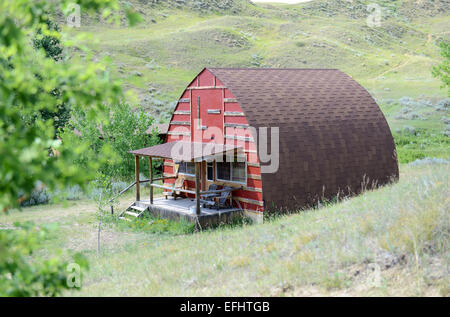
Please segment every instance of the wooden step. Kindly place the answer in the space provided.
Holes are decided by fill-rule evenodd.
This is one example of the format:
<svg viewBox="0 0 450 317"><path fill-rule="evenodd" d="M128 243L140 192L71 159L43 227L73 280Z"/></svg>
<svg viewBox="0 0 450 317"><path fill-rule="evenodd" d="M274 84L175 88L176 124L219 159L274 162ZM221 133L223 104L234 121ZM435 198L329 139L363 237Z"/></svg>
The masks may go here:
<svg viewBox="0 0 450 317"><path fill-rule="evenodd" d="M141 216L147 209L148 211L148 206L144 205L143 201L142 203L138 201L137 201L132 204L124 211L120 214L119 215L119 219L124 220L131 221L130 218L127 218L123 216L128 215L137 218Z"/></svg>
<svg viewBox="0 0 450 317"><path fill-rule="evenodd" d="M135 217L139 217L139 213L137 213L130 211L126 211L125 214Z"/></svg>
<svg viewBox="0 0 450 317"><path fill-rule="evenodd" d="M145 211L146 209L147 211L147 207L142 207L134 205L129 208L136 210L137 210L141 212Z"/></svg>

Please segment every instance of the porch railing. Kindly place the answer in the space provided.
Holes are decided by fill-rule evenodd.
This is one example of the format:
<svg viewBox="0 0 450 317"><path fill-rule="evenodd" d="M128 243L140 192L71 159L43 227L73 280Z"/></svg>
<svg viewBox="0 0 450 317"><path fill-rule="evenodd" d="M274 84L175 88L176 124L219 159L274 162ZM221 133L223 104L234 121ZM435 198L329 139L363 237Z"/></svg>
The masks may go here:
<svg viewBox="0 0 450 317"><path fill-rule="evenodd" d="M110 204L111 210L111 214L114 214L114 207L112 203L119 197L129 190L138 183L135 181L129 185L108 201L111 205ZM167 176L165 177L161 177L153 178L153 180L152 181L158 181L173 178L176 176ZM146 183L150 182L151 180L149 179L145 179L147 180L139 180L139 184ZM154 184L152 183L152 186L158 184Z"/></svg>
<svg viewBox="0 0 450 317"><path fill-rule="evenodd" d="M165 189L170 190L174 190L178 192L182 192L192 194L196 194L196 191L192 190L177 188L172 187L163 185L155 184L152 183L150 186ZM243 189L243 186L239 187L238 187L226 189L213 190L201 191L199 193L200 195L211 194L218 194L223 192L227 192Z"/></svg>
<svg viewBox="0 0 450 317"><path fill-rule="evenodd" d="M169 190L176 190L176 191L190 194L197 195L196 191L187 189L177 188L175 189L174 187L156 184L152 182L150 185L150 188L154 187ZM111 209L111 214L114 214L114 209L113 202L119 197L136 185L138 181L135 181L129 185L112 198L109 201ZM243 189L243 186L239 187L231 188L224 189L212 190L201 191L198 193L199 195L212 194L219 194L223 192L232 191ZM158 181L173 178L176 176L167 176L165 177L161 177L155 178L151 180L150 179L144 180L139 180L139 184L143 183L147 183L151 181Z"/></svg>
<svg viewBox="0 0 450 317"><path fill-rule="evenodd" d="M134 186L135 186L137 182L135 181L129 185L112 198L108 201L111 205L110 204L111 210L111 214L114 214L114 208L112 203L113 203L115 199L116 199L120 196L126 192ZM143 181L139 181L139 183L146 183L150 181L151 180L141 180Z"/></svg>

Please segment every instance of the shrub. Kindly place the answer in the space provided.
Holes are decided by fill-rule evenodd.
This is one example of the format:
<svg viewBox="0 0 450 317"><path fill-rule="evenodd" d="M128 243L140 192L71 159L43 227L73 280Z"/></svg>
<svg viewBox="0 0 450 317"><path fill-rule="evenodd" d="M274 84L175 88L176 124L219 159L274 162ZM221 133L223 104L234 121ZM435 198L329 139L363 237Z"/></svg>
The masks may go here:
<svg viewBox="0 0 450 317"><path fill-rule="evenodd" d="M415 128L411 126L404 126L403 129L403 133L409 135L416 135L417 132Z"/></svg>
<svg viewBox="0 0 450 317"><path fill-rule="evenodd" d="M78 200L82 197L83 193L80 186L78 185L73 185L75 186L71 186L66 189L66 199L71 200Z"/></svg>
<svg viewBox="0 0 450 317"><path fill-rule="evenodd" d="M19 201L21 201L20 205L23 206L31 206L43 204L47 204L51 199L51 195L48 193L46 188L41 182L37 182L34 189L33 189L28 197L27 197L21 192L19 196ZM25 198L25 200L21 199Z"/></svg>
<svg viewBox="0 0 450 317"><path fill-rule="evenodd" d="M399 113L395 118L396 119L411 120L420 118L419 114L412 112L412 109L407 107L405 107L401 109Z"/></svg>
<svg viewBox="0 0 450 317"><path fill-rule="evenodd" d="M448 150L450 141L449 138L443 135L430 133L424 129L405 127L403 130L397 131L393 134L396 146L398 159L400 163L407 163L430 156L441 156L448 157Z"/></svg>
<svg viewBox="0 0 450 317"><path fill-rule="evenodd" d="M437 103L435 107L437 111L448 111L448 109L450 106L450 100L448 99L443 99Z"/></svg>
<svg viewBox="0 0 450 317"><path fill-rule="evenodd" d="M93 121L87 119L89 114L78 108L74 108L73 112L73 116L70 123L72 129L67 129L61 133L61 138L63 142L76 142L87 141L91 144L90 148L80 152L75 162L82 168L87 166L90 160L94 160L97 156L104 156L104 160L98 170L99 173L114 178L130 177L134 172L134 161L129 151L154 145L160 142L156 133L149 135L146 132L154 120L141 109L133 111L129 105L125 103L122 103L111 106L109 121L100 127ZM141 169L142 173L148 175L148 164L142 159ZM105 147L108 149L108 153L101 152Z"/></svg>
<svg viewBox="0 0 450 317"><path fill-rule="evenodd" d="M415 165L413 166L420 165L426 165L445 164L450 164L450 160L446 159L438 158L433 158L427 157L425 158L416 160L410 163L410 165Z"/></svg>
<svg viewBox="0 0 450 317"><path fill-rule="evenodd" d="M27 199L21 202L21 206L31 206L43 204L47 204L50 200L50 197L45 188L41 188L43 189L37 189L32 191L30 197Z"/></svg>
<svg viewBox="0 0 450 317"><path fill-rule="evenodd" d="M121 181L115 181L111 183L112 191L112 193L117 193L124 189L128 185L129 185L128 183ZM144 179L143 177L142 179Z"/></svg>

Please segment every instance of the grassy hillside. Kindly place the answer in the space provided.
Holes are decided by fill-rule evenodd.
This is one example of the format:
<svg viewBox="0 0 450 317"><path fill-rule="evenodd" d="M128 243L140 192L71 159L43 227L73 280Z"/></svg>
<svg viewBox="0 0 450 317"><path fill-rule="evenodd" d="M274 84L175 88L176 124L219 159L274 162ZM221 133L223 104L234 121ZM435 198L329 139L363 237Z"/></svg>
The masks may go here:
<svg viewBox="0 0 450 317"><path fill-rule="evenodd" d="M161 120L167 119L167 113L188 81L204 66L279 67L327 67L338 68L350 74L380 99L424 96L433 100L445 98L446 91L439 89L439 81L431 77L430 68L440 60L436 41L448 37L450 24L444 2L423 0L424 6L411 6L412 1L378 1L383 7L381 26L372 28L367 25L367 1L319 0L297 5L253 5L246 1L230 0L227 9L215 6L215 0L205 1L177 1L126 1L144 16L145 22L134 28L112 26L94 22L93 18L82 19L82 28L76 32L85 32L93 37L87 43L99 56L110 56L115 67L114 74L139 96L140 103L155 114L163 114ZM199 2L204 4L204 10L198 7Z"/></svg>
<svg viewBox="0 0 450 317"><path fill-rule="evenodd" d="M335 204L255 225L221 229L186 235L154 234L111 226L102 230L102 252L100 258L96 256L97 234L95 204L88 201L70 202L66 208L62 205L28 207L22 211L0 216L2 227L8 227L15 221L33 220L39 224L59 223L59 228L38 254L59 248L81 251L88 256L92 268L84 276L82 291L65 295L115 296L190 295L256 296L365 295L408 295L412 296L449 295L449 234L450 227L449 206L449 164L426 164L402 165L400 182ZM130 197L121 204L129 202Z"/></svg>
<svg viewBox="0 0 450 317"><path fill-rule="evenodd" d="M141 105L161 122L167 122L176 101L188 82L205 66L236 67L271 67L338 68L349 74L364 86L376 98L387 118L397 143L400 162L404 163L429 156L449 157L450 118L447 91L440 88L441 82L431 76L431 67L441 60L437 43L442 40L449 40L450 19L445 1L424 0L419 3L411 0L398 1L320 0L294 5L254 4L246 0L228 0L222 7L217 0L199 1L156 1L138 0L122 2L140 13L144 19L143 23L133 29L125 25L119 27L100 23L96 17L83 17L81 29L69 30L74 35L87 35L85 43L97 56L110 58L113 77L122 79L125 88L135 96L129 100L135 105ZM366 21L369 13L366 6L370 3L380 4L382 16L380 27L369 27Z"/></svg>

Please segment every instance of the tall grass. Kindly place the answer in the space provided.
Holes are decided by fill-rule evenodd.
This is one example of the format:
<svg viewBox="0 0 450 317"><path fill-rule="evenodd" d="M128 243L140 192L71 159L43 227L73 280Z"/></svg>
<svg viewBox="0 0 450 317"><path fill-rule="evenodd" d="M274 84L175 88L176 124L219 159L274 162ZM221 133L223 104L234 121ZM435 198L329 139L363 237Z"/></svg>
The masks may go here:
<svg viewBox="0 0 450 317"><path fill-rule="evenodd" d="M193 233L195 229L195 224L189 222L181 217L179 221L175 221L166 219L157 218L147 214L145 216L138 218L131 218L127 220L129 221L118 219L117 215L104 214L101 217L103 223L110 226L110 227L124 231L140 232L157 234L174 235L179 235Z"/></svg>
<svg viewBox="0 0 450 317"><path fill-rule="evenodd" d="M445 271L449 261L449 191L448 186L449 168L448 164L403 166L399 183L368 191L360 196L343 200L339 203L312 210L306 210L299 214L277 218L264 224L224 228L188 235L158 237L154 235L122 250L95 259L82 292L87 295L225 295L274 295L339 294L345 292L369 295L399 295L448 294L448 276Z"/></svg>
<svg viewBox="0 0 450 317"><path fill-rule="evenodd" d="M260 224L248 224L243 222L233 226L223 226L201 232L185 231L186 227L179 223L179 230L162 221L150 224L150 219L140 220L128 227L124 222L104 226L101 237L102 253L97 256L97 206L91 200L69 201L66 208L63 203L29 207L0 216L1 227L10 227L14 221L34 221L42 225L53 223L60 224L53 238L45 242L45 249L36 251L42 255L54 248L82 251L89 259L91 270L85 273L81 295L177 295L222 295L226 296L265 295L289 296L296 295L449 295L449 208L449 165L447 161L427 159L401 166L399 182L349 198L291 215L278 217ZM125 208L134 197L131 191L120 202L120 209Z"/></svg>

